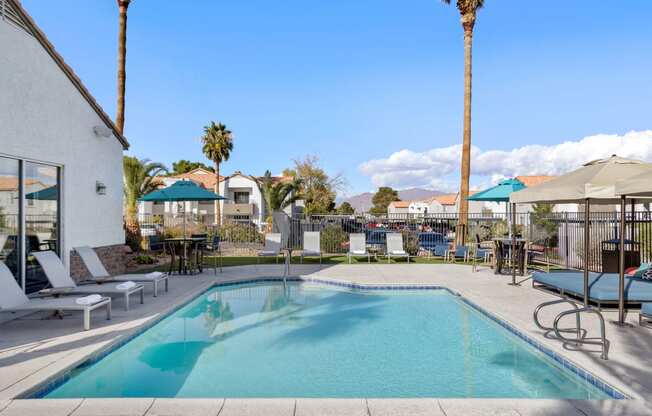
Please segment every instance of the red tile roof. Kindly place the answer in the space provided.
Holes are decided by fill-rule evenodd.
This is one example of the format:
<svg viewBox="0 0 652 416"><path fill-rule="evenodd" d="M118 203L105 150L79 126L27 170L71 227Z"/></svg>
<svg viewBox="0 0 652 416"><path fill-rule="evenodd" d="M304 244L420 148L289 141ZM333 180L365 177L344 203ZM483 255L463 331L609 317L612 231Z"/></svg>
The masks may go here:
<svg viewBox="0 0 652 416"><path fill-rule="evenodd" d="M530 187L535 186L548 181L556 177L555 176L543 175L523 175L521 176L516 176L516 179L523 183L526 187Z"/></svg>

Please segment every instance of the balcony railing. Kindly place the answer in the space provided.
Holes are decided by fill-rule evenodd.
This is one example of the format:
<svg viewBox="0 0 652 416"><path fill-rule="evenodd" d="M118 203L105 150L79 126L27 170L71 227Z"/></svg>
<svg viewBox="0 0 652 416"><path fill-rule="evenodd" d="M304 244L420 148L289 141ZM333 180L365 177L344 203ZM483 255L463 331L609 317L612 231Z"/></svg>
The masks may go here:
<svg viewBox="0 0 652 416"><path fill-rule="evenodd" d="M250 203L244 204L246 203L225 203L223 207L224 215L253 215L254 211L254 204Z"/></svg>

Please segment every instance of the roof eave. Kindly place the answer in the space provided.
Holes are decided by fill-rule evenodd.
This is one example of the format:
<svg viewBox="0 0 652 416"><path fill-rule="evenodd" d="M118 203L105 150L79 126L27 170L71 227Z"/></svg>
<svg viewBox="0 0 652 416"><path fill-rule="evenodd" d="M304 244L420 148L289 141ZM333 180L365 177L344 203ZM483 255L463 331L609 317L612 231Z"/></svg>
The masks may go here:
<svg viewBox="0 0 652 416"><path fill-rule="evenodd" d="M13 4L16 10L25 21L35 37L61 69L109 129L111 129L114 135L121 144L124 150L128 150L130 145L126 138L118 131L116 126L110 118L104 111L68 64L66 64L63 58L49 41L44 33L40 29L32 18L25 10L19 1L15 0L7 0Z"/></svg>

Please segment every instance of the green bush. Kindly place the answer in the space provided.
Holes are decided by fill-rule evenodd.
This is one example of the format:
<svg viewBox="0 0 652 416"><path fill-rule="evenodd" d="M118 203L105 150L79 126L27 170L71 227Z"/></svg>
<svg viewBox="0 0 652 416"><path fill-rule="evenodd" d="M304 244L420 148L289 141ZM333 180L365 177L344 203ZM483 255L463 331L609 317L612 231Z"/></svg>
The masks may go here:
<svg viewBox="0 0 652 416"><path fill-rule="evenodd" d="M264 234L259 231L254 224L246 224L230 223L221 226L218 231L219 236L222 241L233 243L255 243L262 244L264 241Z"/></svg>
<svg viewBox="0 0 652 416"><path fill-rule="evenodd" d="M419 246L417 234L411 232L403 232L404 250L411 256L416 256L419 250Z"/></svg>
<svg viewBox="0 0 652 416"><path fill-rule="evenodd" d="M322 251L326 253L333 253L344 252L346 248L346 243L348 240L348 236L346 232L339 226L333 225L329 225L324 228L321 232L321 239L320 246Z"/></svg>
<svg viewBox="0 0 652 416"><path fill-rule="evenodd" d="M142 254L140 254L134 258L134 260L137 264L144 265L154 264L155 262L154 258L148 255Z"/></svg>

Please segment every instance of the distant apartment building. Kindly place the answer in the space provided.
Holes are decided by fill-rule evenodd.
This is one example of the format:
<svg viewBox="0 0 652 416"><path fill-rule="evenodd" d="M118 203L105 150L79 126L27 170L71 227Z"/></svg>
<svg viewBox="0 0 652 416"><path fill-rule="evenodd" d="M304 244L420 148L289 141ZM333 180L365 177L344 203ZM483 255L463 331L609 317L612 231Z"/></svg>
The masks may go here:
<svg viewBox="0 0 652 416"><path fill-rule="evenodd" d="M460 199L459 193L449 193L451 194L438 195L424 200L404 201L396 201L391 203L388 207L388 214L411 214L416 215L439 214L455 214L459 213ZM493 213L500 214L504 214L507 210L507 203L503 202L492 202L470 201L468 210L469 214ZM548 181L554 178L554 176L546 175L520 175L514 178L521 182L527 187L535 186ZM553 209L554 212L574 212L579 210L577 204L556 204ZM516 207L516 213L528 213L533 211L533 204L521 204ZM479 191L470 191L469 195L472 195Z"/></svg>
<svg viewBox="0 0 652 416"><path fill-rule="evenodd" d="M220 176L218 193L227 199L223 201L219 201L221 214L223 222L235 222L252 223L259 226L264 223L268 215L262 192L262 177L247 175L236 170L231 176ZM184 212L205 216L208 221L215 213L215 202L198 202L194 201L183 204L175 202L161 202L157 203L139 202L139 214L143 217L150 215L176 215ZM202 168L198 168L192 171L183 174L158 178L162 187L166 187L180 180L189 180L209 190L214 191L216 178L214 173ZM298 201L287 208L285 212L291 215L301 211L302 203ZM286 177L273 177L274 181L291 180Z"/></svg>

